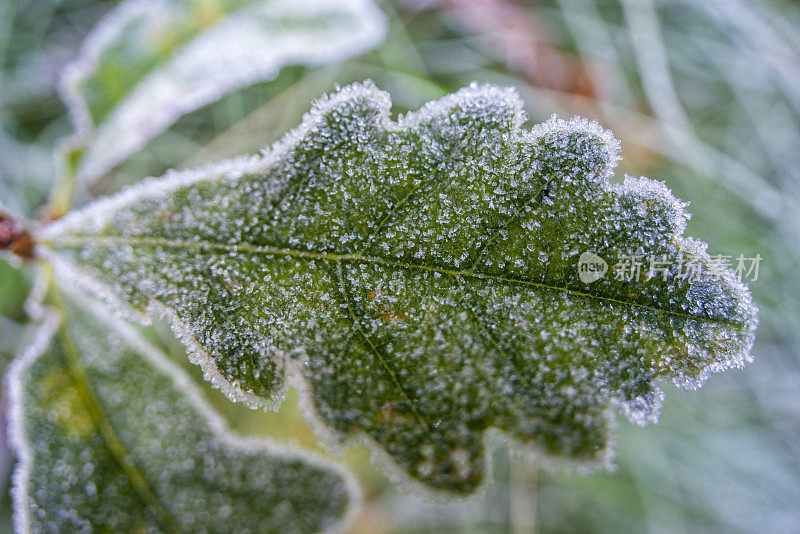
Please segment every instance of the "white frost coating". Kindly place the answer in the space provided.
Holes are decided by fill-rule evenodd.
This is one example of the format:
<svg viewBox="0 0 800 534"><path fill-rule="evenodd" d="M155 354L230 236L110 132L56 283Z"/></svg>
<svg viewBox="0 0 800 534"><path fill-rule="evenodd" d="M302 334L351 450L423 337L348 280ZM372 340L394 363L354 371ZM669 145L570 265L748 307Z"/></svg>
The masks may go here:
<svg viewBox="0 0 800 534"><path fill-rule="evenodd" d="M46 350L58 327L58 316L51 310L42 310L42 320L31 344L11 364L6 378L7 389L9 393L9 440L19 460L13 476L12 494L14 523L17 532L28 533L30 529L29 507L27 503L28 495L29 476L33 461L33 456L31 448L24 431L23 377L34 361Z"/></svg>
<svg viewBox="0 0 800 534"><path fill-rule="evenodd" d="M684 210L689 204L677 199L663 182L644 177L626 175L623 183L610 185L613 189L621 194L630 194L652 201L661 202L669 207L667 211L670 215L669 223L675 229L673 240L680 251L689 256L695 256L705 261L709 261L708 244L701 240L684 235L687 223L692 215ZM687 376L682 372L673 378L672 382L681 389L699 389L711 375L731 369L739 369L753 361L752 349L755 339L755 333L758 322L758 309L747 286L737 278L731 269L727 269L719 274L733 293L733 299L738 302L740 310L746 315L753 326L742 341L740 350L724 359L716 359L705 366L694 376ZM652 422L657 422L664 391L658 389L659 399L652 413L644 418L642 410L623 402L617 403L632 422L642 425ZM694 292L701 291L693 285L690 293L690 300L702 301L702 296L691 297ZM691 347L690 355L709 356Z"/></svg>
<svg viewBox="0 0 800 534"><path fill-rule="evenodd" d="M341 88L337 86L333 94L324 94L312 103L311 109L304 115L301 124L290 131L274 144L262 150L262 155L271 162L277 162L309 134L320 126L326 114L345 103L361 99L373 101L379 111L375 119L379 126L388 131L399 131L417 128L420 124L437 117L463 102L469 97L476 99L503 99L513 111L514 118L513 127L520 127L527 119L524 103L514 87L500 87L489 84L480 84L473 82L468 86L434 101L427 103L417 110L398 116L397 121L391 120L391 97L389 93L378 88L370 78L363 82L351 84Z"/></svg>
<svg viewBox="0 0 800 534"><path fill-rule="evenodd" d="M684 209L690 204L680 200L674 196L670 188L663 182L645 177L640 177L626 174L623 184L614 184L614 189L621 194L634 194L652 202L654 200L659 201L669 206L670 222L675 229L674 238L681 239L686 229L687 222L692 216Z"/></svg>
<svg viewBox="0 0 800 534"><path fill-rule="evenodd" d="M327 532L338 532L350 523L360 509L362 498L361 489L353 475L343 467L316 454L294 447L285 446L268 439L237 436L229 427L223 418L210 406L187 374L158 349L142 338L138 332L127 324L108 314L108 310L100 303L66 287L59 287L108 328L117 333L135 350L156 368L171 379L176 389L180 391L206 420L216 438L225 443L232 449L248 452L259 452L289 460L300 460L311 465L336 472L345 482L350 497L348 510L340 521ZM29 475L33 458L24 430L23 382L25 374L35 360L45 352L59 325L58 315L50 309L44 309L44 319L33 341L11 365L7 377L10 402L10 438L19 460L14 476L12 494L14 501L14 521L17 532L30 532L29 508L27 504Z"/></svg>
<svg viewBox="0 0 800 534"><path fill-rule="evenodd" d="M318 65L338 61L364 52L374 47L385 37L387 20L371 0L278 0L257 2L235 12L191 41L162 67L151 73L134 88L102 124L95 125L86 102L80 92L80 85L94 73L103 52L120 38L126 25L137 24L152 31L171 31L169 21L177 21L182 15L180 6L155 0L129 0L113 11L88 37L80 58L66 69L60 89L78 131L72 143L83 141L89 145L78 169L80 179L90 181L99 177L164 130L182 115L217 100L230 91L274 78L282 66L289 64ZM288 22L296 27L281 27Z"/></svg>
<svg viewBox="0 0 800 534"><path fill-rule="evenodd" d="M753 300L752 295L746 285L736 277L732 270L727 270L720 275L726 281L731 290L740 310L745 313L753 326L742 341L740 350L724 359L716 359L703 368L696 376L687 376L681 373L673 378L673 383L678 387L685 390L692 389L699 389L711 375L731 369L743 369L747 363L753 363L754 357L751 351L755 341L755 334L759 321L759 308ZM707 246L704 242L690 238L685 238L679 242L684 251L688 248L700 251L704 257L708 258L706 251Z"/></svg>
<svg viewBox="0 0 800 534"><path fill-rule="evenodd" d="M514 129L521 127L527 119L527 114L524 109L524 102L515 88L497 86L489 84L480 84L474 81L470 85L457 91L425 104L418 110L399 116L395 126L387 122L382 125L388 129L404 130L414 128L430 119L441 115L445 112L463 103L467 97L477 97L492 102L503 101L511 110L514 118L512 125Z"/></svg>
<svg viewBox="0 0 800 534"><path fill-rule="evenodd" d="M633 423L643 427L651 423L657 423L660 416L660 411L663 406L665 395L662 388L658 386L653 386L653 403L648 403L647 399L637 398L627 401L616 398L612 398L612 405L620 409L628 420Z"/></svg>
<svg viewBox="0 0 800 534"><path fill-rule="evenodd" d="M242 390L239 386L224 378L220 372L216 361L196 342L194 329L180 320L172 310L155 303L150 306L151 310L168 317L173 331L177 337L187 348L189 361L194 364L199 365L203 373L203 378L227 397L234 402L241 402L252 409L261 408L265 410L272 410L277 411L285 397L286 383L281 389L274 391L269 398L262 398Z"/></svg>
<svg viewBox="0 0 800 534"><path fill-rule="evenodd" d="M597 122L576 115L569 120L561 119L554 113L547 121L534 125L527 134L532 140L546 135L559 134L568 134L576 132L583 132L600 140L606 155L606 165L603 176L607 178L611 178L617 165L621 159L620 151L621 147L620 141L616 139L612 131L604 128Z"/></svg>
<svg viewBox="0 0 800 534"><path fill-rule="evenodd" d="M682 373L672 379L675 385L683 390L700 388L711 375L731 369L740 369L753 361L752 348L755 341L755 333L758 322L758 307L752 299L752 295L746 285L736 277L734 271L727 269L718 274L732 291L734 300L740 303L740 308L754 325L742 342L740 350L724 359L717 359L709 363L697 375L689 377ZM619 192L637 195L650 200L660 201L669 206L670 222L675 229L674 240L679 250L688 255L700 257L707 262L710 258L708 251L708 244L701 240L684 235L687 223L691 216L684 208L689 204L676 198L668 187L662 182L644 177L626 175L624 183L612 186ZM659 410L655 410L645 421L636 414L636 410L622 402L621 406L631 421L643 425L648 421L657 422ZM692 286L690 295L699 290ZM689 299L700 301L702 296ZM663 401L663 392L659 391ZM696 351L690 348L690 352Z"/></svg>
<svg viewBox="0 0 800 534"><path fill-rule="evenodd" d="M160 11L165 9L165 3L159 0L130 0L120 4L108 14L101 21L88 35L84 41L78 58L65 66L60 78L59 93L67 106L69 114L76 128L76 137L81 138L89 134L93 126L92 118L86 102L79 92L79 85L96 69L102 53L120 37L124 28L140 19L145 19L153 13L161 15L167 22L169 13Z"/></svg>
<svg viewBox="0 0 800 534"><path fill-rule="evenodd" d="M617 427L618 421L615 411L609 407L602 413L608 429L608 439L605 447L598 453L596 458L588 460L579 460L568 458L555 458L530 445L526 445L494 427L491 432L503 437L509 445L509 453L525 459L546 469L553 472L575 472L585 475L589 475L601 470L611 473L618 469L614 461L616 452L617 437L614 431Z"/></svg>
<svg viewBox="0 0 800 534"><path fill-rule="evenodd" d="M312 103L310 110L304 114L301 123L295 128L286 133L280 140L261 151L264 161L271 165L280 161L283 156L288 153L295 147L311 132L315 131L322 124L325 114L344 103L361 98L366 99L372 99L380 103L380 113L376 120L383 126L389 127L393 124L390 118L391 99L389 93L378 89L372 80L368 79L361 83L352 84L342 88L336 87L336 91L332 94L324 94Z"/></svg>
<svg viewBox="0 0 800 534"><path fill-rule="evenodd" d="M526 119L522 101L514 89L474 83L452 94L427 104L418 110L399 117L396 123L390 119L391 100L388 93L378 88L368 79L365 83L348 85L331 95L324 95L316 101L299 126L289 132L279 141L262 152L262 156L236 158L191 170L168 172L164 177L146 180L118 194L96 202L86 209L72 213L43 229L38 234L37 241L46 241L73 230L98 232L119 207L130 205L143 198L162 196L184 186L203 180L215 180L221 177L263 172L278 162L308 134L319 127L326 113L340 105L360 98L374 100L380 112L375 119L386 130L399 130L413 128L470 97L503 98L513 111L515 126L520 126ZM669 206L675 241L685 252L706 256L706 243L683 236L689 215L684 209L688 204L678 200L662 182L643 177L626 176L624 184L612 184L604 179L599 183L602 188L624 194L640 195L644 198L661 200ZM596 122L576 116L569 120L563 120L554 115L550 119L521 134L533 142L539 137L561 133L584 132L601 140L605 153L604 177L611 177L620 157L620 144L611 131L603 128ZM94 293L102 296L118 309L132 313L127 306L116 299L112 290L81 274L41 246L41 255L59 264L61 274L69 276ZM192 350L196 360L210 377L218 375L216 368L207 363L212 360L196 346ZM251 403L252 399L248 394L240 395L236 386L228 384L220 377L217 385L231 397ZM188 345L192 344L188 329L175 322L177 331ZM733 281L738 293L747 294L746 288L737 281ZM271 184L270 192L277 192L282 184ZM101 44L112 37L98 37L97 42ZM720 365L734 365L738 367L741 363L726 362ZM628 407L624 410L629 416L634 412ZM715 366L716 371L725 367Z"/></svg>

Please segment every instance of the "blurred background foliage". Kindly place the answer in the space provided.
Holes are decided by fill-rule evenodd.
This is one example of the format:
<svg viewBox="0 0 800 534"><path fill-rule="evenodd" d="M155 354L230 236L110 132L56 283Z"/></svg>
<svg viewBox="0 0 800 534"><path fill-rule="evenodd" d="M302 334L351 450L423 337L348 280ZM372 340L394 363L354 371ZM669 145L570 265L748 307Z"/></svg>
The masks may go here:
<svg viewBox="0 0 800 534"><path fill-rule="evenodd" d="M248 87L186 116L96 184L78 202L113 192L148 175L261 149L295 126L313 99L337 85L370 78L392 95L395 113L404 112L474 81L516 86L525 101L532 125L554 113L595 118L624 141L620 178L627 172L662 179L681 198L692 203L688 233L711 243L711 254L762 256L758 280L749 284L762 313L752 365L714 377L698 392L682 392L668 384L660 423L643 430L619 419L616 472L587 475L539 466L494 440L495 479L475 501L430 505L392 484L358 446L342 456L365 488L365 505L351 528L351 532L796 532L800 531L800 142L800 4L785 0L395 0L379 3L391 23L386 41L367 55L317 68L285 67L274 80ZM0 201L10 212L35 218L54 180L53 146L73 130L56 90L59 71L76 55L85 35L115 2L94 0L0 0ZM278 414L253 412L205 386L208 397L240 433L268 435L322 451L291 394ZM23 306L32 273L0 258L0 368L4 370L30 334ZM10 531L9 475L14 461L4 445L0 451L0 531ZM159 323L144 332L201 380L167 326Z"/></svg>

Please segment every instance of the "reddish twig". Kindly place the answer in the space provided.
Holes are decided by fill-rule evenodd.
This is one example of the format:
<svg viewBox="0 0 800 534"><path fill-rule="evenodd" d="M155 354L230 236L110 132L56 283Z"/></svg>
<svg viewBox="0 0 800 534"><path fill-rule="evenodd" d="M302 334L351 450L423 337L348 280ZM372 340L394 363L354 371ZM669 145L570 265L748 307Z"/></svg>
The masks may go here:
<svg viewBox="0 0 800 534"><path fill-rule="evenodd" d="M0 250L7 251L23 259L32 259L34 256L34 242L29 232L12 217L4 213L0 212Z"/></svg>

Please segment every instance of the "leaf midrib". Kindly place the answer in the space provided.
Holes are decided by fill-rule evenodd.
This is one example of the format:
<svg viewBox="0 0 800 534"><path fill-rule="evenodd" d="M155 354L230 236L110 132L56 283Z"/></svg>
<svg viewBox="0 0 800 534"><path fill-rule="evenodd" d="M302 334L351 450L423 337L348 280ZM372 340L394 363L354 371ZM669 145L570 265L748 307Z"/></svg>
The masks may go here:
<svg viewBox="0 0 800 534"><path fill-rule="evenodd" d="M407 262L356 253L341 254L262 246L247 243L227 244L196 240L190 241L151 237L103 236L105 237L73 237L41 240L36 244L58 248L77 248L88 244L98 246L121 244L158 247L168 247L195 251L212 250L233 253L245 252L253 254L290 257L295 259L320 260L335 262L358 262L408 270L421 270L451 276L495 281L503 283L521 285L543 290L567 293L578 298L616 304L643 309L666 315L710 322L733 327L742 327L743 323L661 308L654 306L577 290L564 286L533 281L528 279L502 276L471 270L459 270L413 262Z"/></svg>
<svg viewBox="0 0 800 534"><path fill-rule="evenodd" d="M52 283L50 292L51 302L60 316L59 334L64 344L64 352L66 356L68 374L81 390L86 408L91 412L98 432L121 470L131 483L135 490L151 509L163 527L169 532L180 532L177 522L160 499L127 449L96 392L81 360L80 353L67 326L68 316L59 289Z"/></svg>

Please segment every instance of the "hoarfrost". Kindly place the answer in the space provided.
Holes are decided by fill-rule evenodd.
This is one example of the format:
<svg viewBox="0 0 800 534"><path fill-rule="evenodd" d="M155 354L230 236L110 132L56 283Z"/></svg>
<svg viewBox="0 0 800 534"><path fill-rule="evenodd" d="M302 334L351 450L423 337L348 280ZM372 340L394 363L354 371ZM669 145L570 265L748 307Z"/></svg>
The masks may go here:
<svg viewBox="0 0 800 534"><path fill-rule="evenodd" d="M474 84L392 122L389 96L369 82L346 87L316 102L301 124L260 157L241 159L152 180L66 217L38 234L41 254L56 261L57 273L88 284L139 313L163 306L180 321L184 339L210 379L233 399L268 405L280 397L287 369L296 369L316 420L343 442L361 435L381 447L404 473L428 487L462 494L474 492L486 477L484 433L494 427L527 450L573 462L602 463L610 457L612 405L639 424L656 420L663 394L657 382L668 379L683 387L697 387L712 373L749 362L758 313L746 287L729 272L683 277L679 267L686 256L707 267L706 244L684 236L688 213L662 182L628 176L622 185L610 183L620 146L611 133L584 119L552 119L527 131L521 128L526 116L515 90ZM577 263L586 252L612 266L635 255L656 258L668 265L657 275L625 280L610 273L583 284Z"/></svg>

